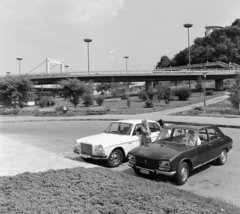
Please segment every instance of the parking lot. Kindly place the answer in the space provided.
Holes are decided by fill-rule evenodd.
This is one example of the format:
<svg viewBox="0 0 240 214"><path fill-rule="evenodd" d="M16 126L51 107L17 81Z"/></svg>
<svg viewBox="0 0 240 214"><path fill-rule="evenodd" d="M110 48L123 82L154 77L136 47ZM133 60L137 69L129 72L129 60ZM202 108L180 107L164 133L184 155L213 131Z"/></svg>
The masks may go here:
<svg viewBox="0 0 240 214"><path fill-rule="evenodd" d="M102 162L93 162L89 163L85 162L76 154L72 152L73 148L73 143L75 139L94 134L101 133L108 125L110 121L80 121L48 122L17 123L9 123L1 124L1 142L3 142L0 146L5 155L0 155L1 163L4 163L0 171L1 175L14 175L25 171L36 172L51 169L70 168L80 166L89 168L98 166L103 167L107 166ZM178 188L190 191L200 195L216 197L240 205L240 190L239 186L240 174L240 163L239 159L240 151L240 145L238 144L239 134L239 129L221 128L222 131L233 138L234 148L229 154L227 163L223 166L219 166L214 163L208 164L198 169L192 173L188 181L185 185ZM124 162L120 167L112 169L136 176L132 169Z"/></svg>

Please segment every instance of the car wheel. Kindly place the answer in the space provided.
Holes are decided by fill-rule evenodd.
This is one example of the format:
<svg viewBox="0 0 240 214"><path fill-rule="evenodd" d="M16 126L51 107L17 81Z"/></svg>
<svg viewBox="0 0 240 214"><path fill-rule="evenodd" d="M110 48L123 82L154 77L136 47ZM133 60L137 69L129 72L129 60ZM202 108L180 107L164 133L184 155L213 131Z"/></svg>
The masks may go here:
<svg viewBox="0 0 240 214"><path fill-rule="evenodd" d="M227 159L227 151L226 150L222 150L221 154L219 158L217 158L217 163L220 165L224 165L226 163Z"/></svg>
<svg viewBox="0 0 240 214"><path fill-rule="evenodd" d="M186 162L182 162L179 166L177 170L177 173L175 177L175 182L177 185L181 185L185 184L189 176L189 167L187 163Z"/></svg>
<svg viewBox="0 0 240 214"><path fill-rule="evenodd" d="M114 150L113 150L110 155L107 161L108 166L111 167L117 167L121 164L123 160L123 156L122 152L118 149Z"/></svg>

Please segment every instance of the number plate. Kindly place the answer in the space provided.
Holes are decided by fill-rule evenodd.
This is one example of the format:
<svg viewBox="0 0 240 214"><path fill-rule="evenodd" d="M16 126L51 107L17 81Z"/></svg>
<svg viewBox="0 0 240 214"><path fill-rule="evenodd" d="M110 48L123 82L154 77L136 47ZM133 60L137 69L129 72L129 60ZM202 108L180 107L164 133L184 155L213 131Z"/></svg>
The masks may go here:
<svg viewBox="0 0 240 214"><path fill-rule="evenodd" d="M144 174L149 174L149 171L141 169L140 168L140 172Z"/></svg>
<svg viewBox="0 0 240 214"><path fill-rule="evenodd" d="M89 156L84 154L81 154L81 157L86 158L90 157Z"/></svg>

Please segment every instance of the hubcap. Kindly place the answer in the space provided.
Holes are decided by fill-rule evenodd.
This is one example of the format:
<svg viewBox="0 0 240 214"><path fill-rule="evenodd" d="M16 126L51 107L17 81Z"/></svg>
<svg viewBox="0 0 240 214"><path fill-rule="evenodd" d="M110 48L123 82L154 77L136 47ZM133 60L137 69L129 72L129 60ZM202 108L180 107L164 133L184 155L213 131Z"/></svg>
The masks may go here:
<svg viewBox="0 0 240 214"><path fill-rule="evenodd" d="M183 167L181 171L181 180L184 181L187 179L188 171L187 173L187 168L185 167Z"/></svg>
<svg viewBox="0 0 240 214"><path fill-rule="evenodd" d="M223 163L226 161L226 155L224 151L222 151L221 155L221 159Z"/></svg>
<svg viewBox="0 0 240 214"><path fill-rule="evenodd" d="M118 153L114 152L111 156L111 160L112 164L117 165L120 161L120 155Z"/></svg>

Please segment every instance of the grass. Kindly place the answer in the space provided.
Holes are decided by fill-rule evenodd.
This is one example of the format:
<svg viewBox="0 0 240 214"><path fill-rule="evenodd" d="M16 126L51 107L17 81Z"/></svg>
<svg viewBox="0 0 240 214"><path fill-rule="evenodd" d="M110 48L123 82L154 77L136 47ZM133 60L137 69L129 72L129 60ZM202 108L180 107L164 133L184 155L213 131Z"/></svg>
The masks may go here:
<svg viewBox="0 0 240 214"><path fill-rule="evenodd" d="M228 100L224 100L213 104L208 105L204 107L200 107L194 108L190 110L179 112L172 114L173 115L182 115L199 116L203 116L220 117L226 115L233 117L231 116L239 116L239 113L237 109L233 109L230 102Z"/></svg>
<svg viewBox="0 0 240 214"><path fill-rule="evenodd" d="M127 108L127 100L117 99L105 99L103 104L102 105L105 109L109 109L113 111L108 111L108 114L134 114L138 113L138 114L151 112L156 111L161 111L165 110L184 106L198 103L204 101L204 98L203 93L195 93L197 92L193 93L192 94L188 101L180 101L175 96L168 106L163 100L159 102L157 99L153 99L154 107L154 111L153 108L145 108L145 101L143 101L139 100L138 96L135 96L131 97L131 108ZM65 105L66 106L71 110L76 111L82 111L86 110L86 108L83 104L79 104L75 110L74 106L67 100L61 99L58 99L55 106ZM213 96L206 96L206 100L212 99L212 98L224 95L226 91L215 91ZM94 105L90 107L98 107L97 103Z"/></svg>
<svg viewBox="0 0 240 214"><path fill-rule="evenodd" d="M14 176L0 177L0 213L73 213L96 214L101 213L116 214L128 213L130 214L147 213L170 214L168 213L201 214L218 214L222 213L227 214L240 214L240 208L236 206L217 199L199 196L193 193L178 189L169 183L159 182L129 175L124 173L108 170L110 169L98 168L87 169L80 167L72 169L56 170L51 170L46 172L32 173L25 173Z"/></svg>

